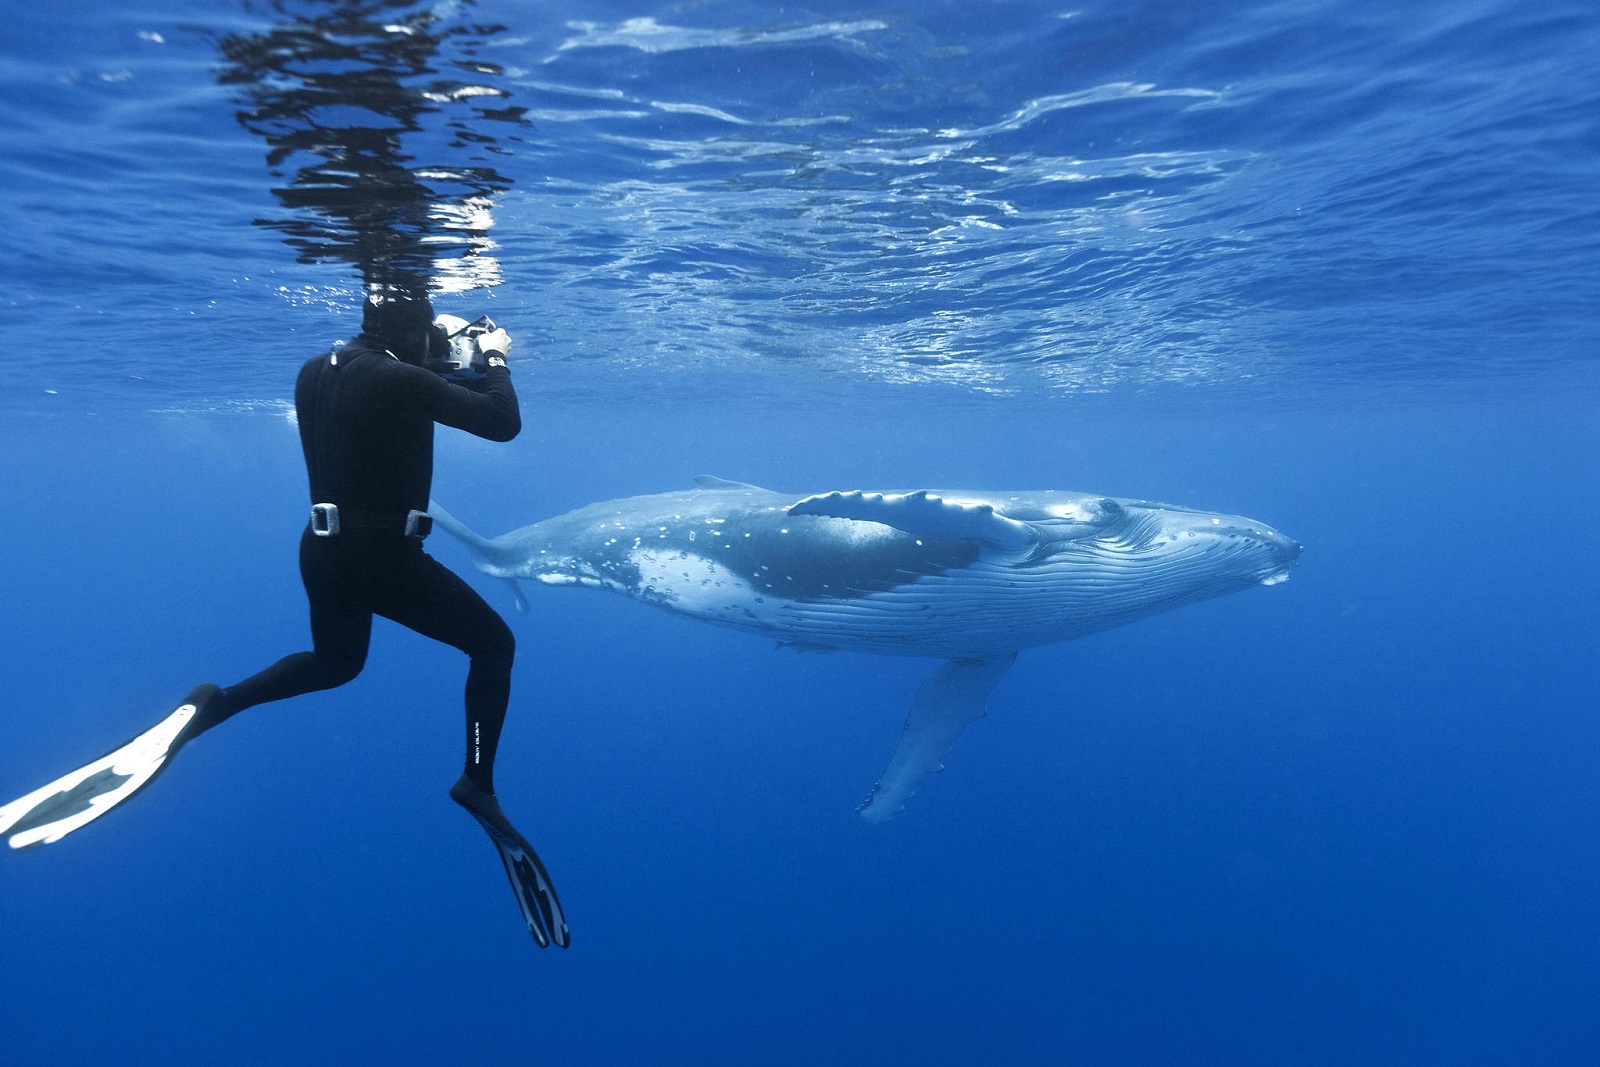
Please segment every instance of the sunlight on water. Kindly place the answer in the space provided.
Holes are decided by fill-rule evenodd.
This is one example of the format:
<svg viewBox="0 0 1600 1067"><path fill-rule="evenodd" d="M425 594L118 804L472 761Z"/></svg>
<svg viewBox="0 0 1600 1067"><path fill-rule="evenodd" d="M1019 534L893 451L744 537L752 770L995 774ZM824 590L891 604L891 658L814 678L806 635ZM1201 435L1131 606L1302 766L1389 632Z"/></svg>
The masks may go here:
<svg viewBox="0 0 1600 1067"><path fill-rule="evenodd" d="M777 30L735 29L696 29L662 24L652 17L631 18L610 28L596 22L574 21L567 24L569 29L579 31L581 36L567 39L557 47L558 53L583 48L625 47L652 54L703 48L734 48L806 42L822 39L848 41L855 35L888 29L888 23L874 20L845 23L827 23L811 26Z"/></svg>
<svg viewBox="0 0 1600 1067"><path fill-rule="evenodd" d="M8 294L14 316L74 316L95 358L66 357L50 404L123 403L128 380L176 401L282 399L284 361L347 334L360 292L385 278L423 277L452 310L493 313L526 337L553 394L599 399L638 374L713 394L721 383L777 395L821 381L1012 398L1162 390L1296 400L1383 382L1425 392L1586 375L1591 298L1579 204L1587 188L1573 89L1593 79L1575 49L1509 55L1485 69L1477 27L1422 19L1347 24L1308 7L1146 18L1134 40L1116 10L1010 7L981 16L865 12L849 19L801 18L727 7L610 19L577 9L490 19L473 4L329 12L311 3L205 20L130 15L137 30L103 54L35 54L0 69L0 87L52 86L27 124L47 115L92 139L104 165L87 173L45 137L0 166L28 191L7 209L30 266ZM194 347L225 335L234 354L225 372L170 374L160 346L116 342L131 333ZM1361 53L1378 70L1428 55L1435 77L1362 85L1345 58ZM1561 40L1562 14L1526 18L1529 39ZM80 276L70 289L45 282L70 268ZM1329 41L1295 53L1285 40Z"/></svg>

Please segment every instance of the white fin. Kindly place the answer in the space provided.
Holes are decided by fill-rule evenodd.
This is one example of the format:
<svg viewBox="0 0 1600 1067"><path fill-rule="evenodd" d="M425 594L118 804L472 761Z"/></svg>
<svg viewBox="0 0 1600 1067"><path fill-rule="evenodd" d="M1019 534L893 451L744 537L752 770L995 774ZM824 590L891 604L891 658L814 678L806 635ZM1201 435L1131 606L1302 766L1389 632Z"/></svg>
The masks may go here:
<svg viewBox="0 0 1600 1067"><path fill-rule="evenodd" d="M515 578L504 579L509 586L513 594L515 607L519 614L527 614L530 609L529 603L521 587Z"/></svg>
<svg viewBox="0 0 1600 1067"><path fill-rule="evenodd" d="M21 850L55 842L112 810L148 784L167 763L177 738L197 712L196 704L186 702L155 726L110 753L55 780L0 808L0 835L5 835L11 849Z"/></svg>
<svg viewBox="0 0 1600 1067"><path fill-rule="evenodd" d="M803 499L789 509L789 515L815 515L877 522L916 536L937 539L970 539L1008 551L1022 551L1034 546L1037 537L1029 524L1004 516L989 503L946 498L925 490L919 492L888 494L856 491L819 494Z"/></svg>
<svg viewBox="0 0 1600 1067"><path fill-rule="evenodd" d="M1015 661L1014 653L1002 658L983 660L946 660L921 686L908 714L898 746L890 762L868 799L858 809L858 815L868 822L884 822L900 811L925 775L943 769L943 760L966 725L984 716L989 695Z"/></svg>

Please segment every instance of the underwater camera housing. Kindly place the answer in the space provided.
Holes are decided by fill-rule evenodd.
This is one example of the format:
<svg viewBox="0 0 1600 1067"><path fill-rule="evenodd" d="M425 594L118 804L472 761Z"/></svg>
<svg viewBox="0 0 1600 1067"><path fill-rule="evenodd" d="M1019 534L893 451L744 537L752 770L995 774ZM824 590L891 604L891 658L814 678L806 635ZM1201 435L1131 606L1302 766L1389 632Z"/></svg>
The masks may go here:
<svg viewBox="0 0 1600 1067"><path fill-rule="evenodd" d="M496 329L495 323L485 314L470 322L454 315L440 315L435 319L429 344L429 353L423 364L425 368L459 384L468 385L482 383L488 369L486 359L481 350L478 338Z"/></svg>

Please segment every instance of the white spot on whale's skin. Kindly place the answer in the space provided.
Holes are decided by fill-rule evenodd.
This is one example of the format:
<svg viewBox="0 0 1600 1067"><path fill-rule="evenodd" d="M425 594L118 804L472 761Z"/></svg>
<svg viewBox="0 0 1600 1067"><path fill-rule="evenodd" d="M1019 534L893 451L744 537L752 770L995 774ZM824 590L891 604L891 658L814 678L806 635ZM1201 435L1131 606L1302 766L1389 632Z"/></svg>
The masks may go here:
<svg viewBox="0 0 1600 1067"><path fill-rule="evenodd" d="M1301 551L1298 544L1255 520L1151 502L1056 491L997 493L966 491L834 492L798 498L719 479L700 479L700 488L595 504L491 539L482 538L439 509L433 509L437 525L467 542L485 574L571 587L608 589L682 616L763 635L797 647L938 658L944 662L918 693L895 756L861 814L876 822L896 812L924 774L939 768L959 730L979 716L1019 649L1076 638L1188 604L1255 586L1283 583ZM625 550L615 530L638 530Z"/></svg>

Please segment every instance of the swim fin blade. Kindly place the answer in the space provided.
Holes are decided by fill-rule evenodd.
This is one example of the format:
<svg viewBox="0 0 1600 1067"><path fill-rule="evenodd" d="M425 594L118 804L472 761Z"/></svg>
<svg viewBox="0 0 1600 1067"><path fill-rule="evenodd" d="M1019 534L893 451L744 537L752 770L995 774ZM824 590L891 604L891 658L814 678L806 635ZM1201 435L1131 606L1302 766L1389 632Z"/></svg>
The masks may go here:
<svg viewBox="0 0 1600 1067"><path fill-rule="evenodd" d="M160 774L186 738L184 733L206 702L216 693L217 687L208 684L195 688L183 702L158 724L109 753L0 808L0 834L12 850L23 850L53 843L97 819L137 794Z"/></svg>
<svg viewBox="0 0 1600 1067"><path fill-rule="evenodd" d="M564 914L549 874L535 850L507 819L493 796L479 792L475 789L464 790L459 787L452 790L452 797L475 817L495 845L530 933L541 948L554 944L565 949L570 946L570 934Z"/></svg>

